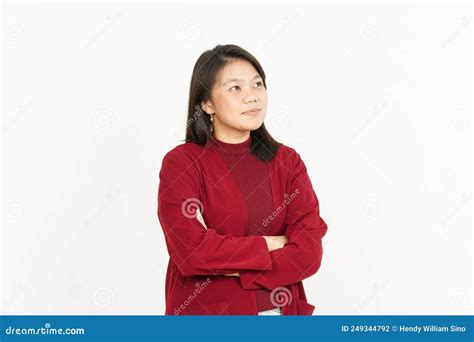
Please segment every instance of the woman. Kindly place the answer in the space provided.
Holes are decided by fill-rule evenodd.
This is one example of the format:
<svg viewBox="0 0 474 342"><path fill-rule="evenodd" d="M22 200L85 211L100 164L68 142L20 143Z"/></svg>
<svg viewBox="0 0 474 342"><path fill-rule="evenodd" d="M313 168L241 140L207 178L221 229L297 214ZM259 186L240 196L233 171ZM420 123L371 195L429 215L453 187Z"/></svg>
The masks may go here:
<svg viewBox="0 0 474 342"><path fill-rule="evenodd" d="M259 62L250 53L235 45L219 45L201 54L195 65L191 81L186 136L186 142L168 152L162 162L158 195L158 214L170 257L166 279L166 315L311 315L315 307L307 302L302 280L316 273L322 262L322 241L328 227L319 214L319 204L303 162L295 150L274 140L264 126L267 104L265 73Z"/></svg>

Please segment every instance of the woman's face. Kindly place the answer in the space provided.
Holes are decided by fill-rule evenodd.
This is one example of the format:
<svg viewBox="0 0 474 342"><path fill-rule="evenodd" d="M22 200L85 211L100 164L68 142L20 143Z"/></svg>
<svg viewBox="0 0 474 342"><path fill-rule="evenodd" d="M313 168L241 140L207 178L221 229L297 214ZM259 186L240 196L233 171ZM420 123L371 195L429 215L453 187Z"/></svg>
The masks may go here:
<svg viewBox="0 0 474 342"><path fill-rule="evenodd" d="M210 114L214 114L214 133L218 139L232 141L248 137L251 130L258 129L262 124L266 115L267 101L267 92L262 79L253 65L246 61L242 60L235 60L226 65L218 74L212 90L212 99L202 105L204 110ZM257 109L257 112L247 112L253 109Z"/></svg>

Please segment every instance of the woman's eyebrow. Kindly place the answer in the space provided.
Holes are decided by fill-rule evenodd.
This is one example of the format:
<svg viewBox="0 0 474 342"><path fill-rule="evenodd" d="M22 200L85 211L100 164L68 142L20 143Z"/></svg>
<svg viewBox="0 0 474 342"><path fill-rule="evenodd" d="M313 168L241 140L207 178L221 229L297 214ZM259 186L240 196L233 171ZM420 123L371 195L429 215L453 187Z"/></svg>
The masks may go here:
<svg viewBox="0 0 474 342"><path fill-rule="evenodd" d="M222 82L222 86L224 86L229 83L232 82L242 81L242 79L233 78L228 80L223 83ZM258 78L261 78L261 76L262 75L258 74L254 76L252 80L254 80Z"/></svg>

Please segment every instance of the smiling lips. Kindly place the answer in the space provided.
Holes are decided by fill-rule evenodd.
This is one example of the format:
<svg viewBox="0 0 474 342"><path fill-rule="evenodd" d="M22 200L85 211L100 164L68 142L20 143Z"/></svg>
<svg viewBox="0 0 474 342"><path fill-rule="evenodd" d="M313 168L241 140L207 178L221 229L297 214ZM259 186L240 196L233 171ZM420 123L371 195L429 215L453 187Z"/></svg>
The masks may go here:
<svg viewBox="0 0 474 342"><path fill-rule="evenodd" d="M259 113L260 112L260 108L254 108L250 110L242 113L244 115L254 115Z"/></svg>

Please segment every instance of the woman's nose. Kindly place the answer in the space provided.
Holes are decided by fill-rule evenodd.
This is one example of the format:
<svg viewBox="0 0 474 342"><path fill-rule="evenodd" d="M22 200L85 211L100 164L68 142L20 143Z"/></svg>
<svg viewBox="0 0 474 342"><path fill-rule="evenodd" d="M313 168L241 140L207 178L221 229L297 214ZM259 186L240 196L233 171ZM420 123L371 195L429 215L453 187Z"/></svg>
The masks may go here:
<svg viewBox="0 0 474 342"><path fill-rule="evenodd" d="M251 90L247 95L245 99L245 102L248 103L253 102L257 102L258 100L258 98Z"/></svg>

